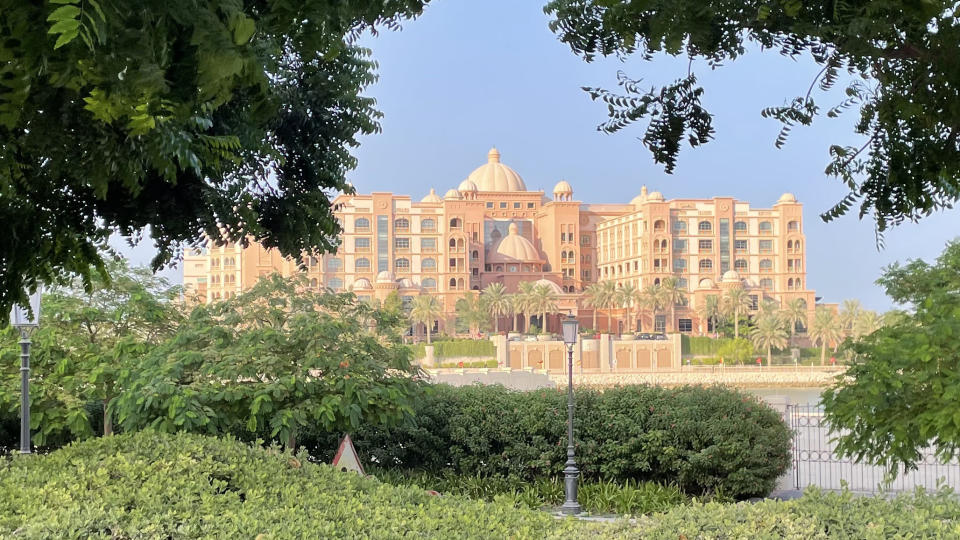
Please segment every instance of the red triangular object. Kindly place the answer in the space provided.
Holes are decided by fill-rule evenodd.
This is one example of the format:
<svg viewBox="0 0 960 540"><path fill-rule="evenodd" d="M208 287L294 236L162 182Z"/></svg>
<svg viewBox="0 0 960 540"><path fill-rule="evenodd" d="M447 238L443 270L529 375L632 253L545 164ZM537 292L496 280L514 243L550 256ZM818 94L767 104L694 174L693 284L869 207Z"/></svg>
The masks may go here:
<svg viewBox="0 0 960 540"><path fill-rule="evenodd" d="M347 433L341 442L336 455L332 462L333 466L343 471L353 471L365 477L365 474L361 462L350 437Z"/></svg>

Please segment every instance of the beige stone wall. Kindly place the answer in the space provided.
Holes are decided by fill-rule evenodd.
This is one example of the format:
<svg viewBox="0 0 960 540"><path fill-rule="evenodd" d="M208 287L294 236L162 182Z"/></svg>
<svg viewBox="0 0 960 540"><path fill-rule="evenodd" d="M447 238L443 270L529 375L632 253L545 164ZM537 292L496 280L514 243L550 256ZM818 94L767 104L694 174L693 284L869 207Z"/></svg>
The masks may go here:
<svg viewBox="0 0 960 540"><path fill-rule="evenodd" d="M680 369L604 373L586 372L582 374L575 372L574 385L603 387L632 384L648 384L665 386L708 385L720 384L727 386L746 388L781 387L825 387L831 385L837 376L843 372L841 368L832 369L814 368L796 368L790 367L785 369L767 368L742 368L692 369L688 368ZM565 375L550 372L550 377L560 385L564 385L566 380Z"/></svg>

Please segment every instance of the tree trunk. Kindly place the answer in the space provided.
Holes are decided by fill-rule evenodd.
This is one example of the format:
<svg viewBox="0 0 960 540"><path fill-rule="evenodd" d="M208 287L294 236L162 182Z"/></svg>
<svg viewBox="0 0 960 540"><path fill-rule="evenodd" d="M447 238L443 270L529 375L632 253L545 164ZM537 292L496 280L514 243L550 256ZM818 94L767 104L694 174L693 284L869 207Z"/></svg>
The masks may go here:
<svg viewBox="0 0 960 540"><path fill-rule="evenodd" d="M737 308L734 313L735 319L735 339L739 338L739 308Z"/></svg>
<svg viewBox="0 0 960 540"><path fill-rule="evenodd" d="M295 451L296 445L296 438L295 434L291 430L291 432L288 436L286 443L286 449L292 453Z"/></svg>
<svg viewBox="0 0 960 540"><path fill-rule="evenodd" d="M545 310L541 312L541 333L546 333L547 329L546 318L546 312Z"/></svg>
<svg viewBox="0 0 960 540"><path fill-rule="evenodd" d="M597 309L595 306L593 309L592 325L592 329L594 332L598 332L597 323Z"/></svg>
<svg viewBox="0 0 960 540"><path fill-rule="evenodd" d="M677 332L676 322L675 309L675 304L671 303L670 311L671 323L673 324L674 328L674 332Z"/></svg>
<svg viewBox="0 0 960 540"><path fill-rule="evenodd" d="M495 322L495 333L498 334L499 334L499 316L497 315L494 316Z"/></svg>
<svg viewBox="0 0 960 540"><path fill-rule="evenodd" d="M110 399L104 399L103 402L104 411L103 412L103 425L104 423L103 432L104 436L109 436L113 434L112 419L109 410Z"/></svg>
<svg viewBox="0 0 960 540"><path fill-rule="evenodd" d="M427 345L430 345L431 341L431 328L430 330L431 325L429 324L425 324L427 341Z"/></svg>
<svg viewBox="0 0 960 540"><path fill-rule="evenodd" d="M825 339L821 339L821 366L825 366L826 343Z"/></svg>
<svg viewBox="0 0 960 540"><path fill-rule="evenodd" d="M768 343L767 350L768 366L772 365L772 354L771 347Z"/></svg>

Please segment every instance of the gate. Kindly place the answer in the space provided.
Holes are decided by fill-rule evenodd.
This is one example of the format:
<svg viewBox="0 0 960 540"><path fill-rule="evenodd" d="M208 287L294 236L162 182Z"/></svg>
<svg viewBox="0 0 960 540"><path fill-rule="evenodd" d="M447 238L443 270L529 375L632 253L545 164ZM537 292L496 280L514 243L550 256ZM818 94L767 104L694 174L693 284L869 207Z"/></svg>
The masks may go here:
<svg viewBox="0 0 960 540"><path fill-rule="evenodd" d="M793 473L796 489L801 490L811 485L830 490L839 490L845 486L852 492L892 492L911 491L920 486L931 492L944 484L960 492L960 462L955 458L944 464L935 455L932 449L925 450L916 470L906 471L901 466L895 478L891 479L884 467L858 463L848 458L839 458L835 452L835 444L823 416L823 408L818 405L807 404L803 405L787 405L785 413L786 419L794 434L793 445Z"/></svg>

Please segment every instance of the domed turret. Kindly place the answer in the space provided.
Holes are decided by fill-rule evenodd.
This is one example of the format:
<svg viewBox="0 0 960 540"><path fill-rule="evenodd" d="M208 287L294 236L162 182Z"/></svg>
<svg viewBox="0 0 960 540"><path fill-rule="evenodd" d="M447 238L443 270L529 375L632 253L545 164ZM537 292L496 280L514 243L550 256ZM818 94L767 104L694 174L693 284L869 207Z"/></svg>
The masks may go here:
<svg viewBox="0 0 960 540"><path fill-rule="evenodd" d="M664 201L664 197L662 193L658 191L653 191L655 192L650 193L647 200L650 202L662 202Z"/></svg>
<svg viewBox="0 0 960 540"><path fill-rule="evenodd" d="M462 197L459 191L455 189L451 189L446 192L446 193L444 197L446 199L462 199Z"/></svg>
<svg viewBox="0 0 960 540"><path fill-rule="evenodd" d="M515 223L511 223L508 228L508 235L499 241L496 248L487 259L490 263L542 263L543 260L535 246L525 238L519 235L518 231L518 227Z"/></svg>
<svg viewBox="0 0 960 540"><path fill-rule="evenodd" d="M553 189L554 199L560 201L568 201L572 200L573 190L571 185L565 180L559 181Z"/></svg>
<svg viewBox="0 0 960 540"><path fill-rule="evenodd" d="M478 189L476 184L470 179L466 179L459 185L458 190L463 198L468 199L475 199Z"/></svg>
<svg viewBox="0 0 960 540"><path fill-rule="evenodd" d="M474 170L467 179L475 185L478 191L485 192L506 192L527 191L525 183L517 172L500 162L500 153L495 147L488 152L488 162Z"/></svg>
<svg viewBox="0 0 960 540"><path fill-rule="evenodd" d="M559 295L564 293L561 287L555 283L546 279L540 279L534 283L534 286L537 287L544 285L548 286L554 293Z"/></svg>
<svg viewBox="0 0 960 540"><path fill-rule="evenodd" d="M359 278L354 282L352 286L353 290L368 290L373 288L369 280L365 278Z"/></svg>
<svg viewBox="0 0 960 540"><path fill-rule="evenodd" d="M641 189L641 193L632 199L630 202L631 205L636 206L640 205L647 202L648 196L648 192L647 188L644 184Z"/></svg>
<svg viewBox="0 0 960 540"><path fill-rule="evenodd" d="M776 204L787 203L796 203L797 200L794 194L788 192L781 195Z"/></svg>
<svg viewBox="0 0 960 540"><path fill-rule="evenodd" d="M399 289L418 289L420 285L418 285L409 278L403 278L399 280Z"/></svg>
<svg viewBox="0 0 960 540"><path fill-rule="evenodd" d="M716 288L715 284L713 280L709 278L704 278L699 281L698 285L698 289L712 289Z"/></svg>
<svg viewBox="0 0 960 540"><path fill-rule="evenodd" d="M429 194L424 197L421 201L423 203L439 203L443 200L438 196L433 188L431 188Z"/></svg>
<svg viewBox="0 0 960 540"><path fill-rule="evenodd" d="M739 273L733 270L729 270L724 273L721 279L722 283L737 283L741 281Z"/></svg>
<svg viewBox="0 0 960 540"><path fill-rule="evenodd" d="M389 283L394 283L394 276L392 272L388 271L381 271L376 278L376 283L380 284Z"/></svg>

